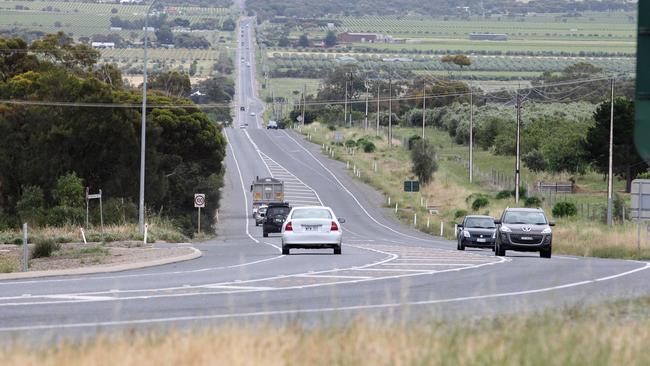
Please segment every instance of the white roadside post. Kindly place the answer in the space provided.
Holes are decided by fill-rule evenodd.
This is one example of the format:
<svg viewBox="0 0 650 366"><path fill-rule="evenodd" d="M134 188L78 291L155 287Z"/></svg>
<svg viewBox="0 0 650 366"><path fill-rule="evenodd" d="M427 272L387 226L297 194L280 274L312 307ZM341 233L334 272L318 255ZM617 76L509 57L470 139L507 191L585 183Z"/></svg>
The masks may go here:
<svg viewBox="0 0 650 366"><path fill-rule="evenodd" d="M27 223L24 223L23 226L23 272L27 272L28 270L28 259L29 261L28 254L28 237L27 233L28 227Z"/></svg>
<svg viewBox="0 0 650 366"><path fill-rule="evenodd" d="M194 207L198 209L198 221L197 219L198 225L197 223L198 229L198 234L200 234L200 230L201 226L200 227L201 212L201 208L205 208L205 194L202 194L198 193L194 195Z"/></svg>
<svg viewBox="0 0 650 366"><path fill-rule="evenodd" d="M441 237L444 236L444 221L441 221L440 228L440 235Z"/></svg>
<svg viewBox="0 0 650 366"><path fill-rule="evenodd" d="M144 235L143 237L144 245L146 245L148 240L148 223L145 223L144 228Z"/></svg>

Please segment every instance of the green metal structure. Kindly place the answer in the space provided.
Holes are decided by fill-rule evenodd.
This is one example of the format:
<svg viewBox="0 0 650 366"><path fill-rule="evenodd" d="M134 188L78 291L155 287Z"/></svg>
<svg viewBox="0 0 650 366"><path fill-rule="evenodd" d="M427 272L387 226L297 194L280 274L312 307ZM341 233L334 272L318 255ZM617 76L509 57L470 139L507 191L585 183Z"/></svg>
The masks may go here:
<svg viewBox="0 0 650 366"><path fill-rule="evenodd" d="M638 19L637 63L636 82L636 98L635 109L636 113L635 130L635 144L638 152L646 161L650 162L650 0L639 0Z"/></svg>

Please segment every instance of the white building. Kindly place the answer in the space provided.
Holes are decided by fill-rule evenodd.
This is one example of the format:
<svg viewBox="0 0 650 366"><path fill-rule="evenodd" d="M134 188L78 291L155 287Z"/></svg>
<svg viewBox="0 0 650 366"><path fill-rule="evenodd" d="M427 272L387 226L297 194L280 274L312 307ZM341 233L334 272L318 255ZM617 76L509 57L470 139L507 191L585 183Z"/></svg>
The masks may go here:
<svg viewBox="0 0 650 366"><path fill-rule="evenodd" d="M115 47L115 43L113 42L91 42L91 46L92 48L105 49L114 49Z"/></svg>

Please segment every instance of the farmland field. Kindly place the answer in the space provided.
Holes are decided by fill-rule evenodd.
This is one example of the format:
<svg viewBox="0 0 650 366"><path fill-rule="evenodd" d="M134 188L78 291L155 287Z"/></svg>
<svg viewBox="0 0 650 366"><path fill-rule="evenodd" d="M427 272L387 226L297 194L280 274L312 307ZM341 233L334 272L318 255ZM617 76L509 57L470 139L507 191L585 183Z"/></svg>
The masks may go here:
<svg viewBox="0 0 650 366"><path fill-rule="evenodd" d="M321 83L319 79L293 78L272 78L270 81L270 85L274 92L276 99L281 97L290 102L295 98L298 98L304 87L306 87L307 95L316 93ZM271 95L271 90L268 88L262 91L262 97L264 98Z"/></svg>

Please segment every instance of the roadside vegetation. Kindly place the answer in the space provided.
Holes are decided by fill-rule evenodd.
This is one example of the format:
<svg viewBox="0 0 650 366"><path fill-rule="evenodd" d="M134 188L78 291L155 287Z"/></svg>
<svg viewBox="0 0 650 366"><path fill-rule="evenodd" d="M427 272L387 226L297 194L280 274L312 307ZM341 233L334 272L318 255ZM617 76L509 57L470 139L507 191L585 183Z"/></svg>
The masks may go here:
<svg viewBox="0 0 650 366"><path fill-rule="evenodd" d="M438 364L471 365L484 364L513 365L645 365L650 363L650 355L645 351L650 341L650 298L612 303L597 307L556 309L550 312L503 316L478 320L439 320L435 316L417 321L361 317L351 321L305 326L289 321L283 324L217 324L210 326L199 326L191 330L124 331L121 335L105 335L82 342L67 341L40 346L19 339L1 346L0 356L8 364L125 365L158 364L209 365L217 364L240 365L286 365L305 364L328 365L357 365L362 364L387 365Z"/></svg>
<svg viewBox="0 0 650 366"><path fill-rule="evenodd" d="M441 234L448 239L455 240L454 223L459 223L466 214L475 213L499 217L504 208L516 206L510 179L493 177L511 177L514 164L514 157L495 155L492 151L476 148L474 184L468 183L467 158L467 147L456 144L445 131L433 128L426 128L426 139L436 147L438 169L430 183L422 186L420 193L408 193L403 191L403 181L410 179L418 180L412 169L412 158L408 146L410 137L416 136L411 141L418 141L422 129L398 127L394 130L393 148L389 147L383 130L379 137L375 136L375 131L358 128L329 128L317 122L300 129L302 133L308 135L314 143L327 146L323 152L343 162L349 162L350 172L358 171L360 180L379 190L384 196L383 204L388 215L395 215L404 223L436 236ZM554 230L553 249L555 253L612 258L641 259L650 259L650 250L647 246L645 230L642 234L640 251L636 243L636 225L629 220L629 203L624 180L616 180L615 225L611 231L605 223L605 184L600 174L588 169L582 174L571 174L564 172L536 172L524 167L522 173L523 190L520 206L542 207L557 224ZM534 191L535 181L567 181L572 177L579 192L572 194L546 194ZM576 210L570 215L553 215L553 207L564 202L570 203ZM371 141L377 148L372 152L366 153L355 145L359 139Z"/></svg>
<svg viewBox="0 0 650 366"><path fill-rule="evenodd" d="M0 38L0 44L5 51L0 58L0 94L2 98L34 104L6 104L0 112L0 234L4 242L15 242L16 231L24 221L29 224L32 235L44 235L51 228L63 228L51 239L64 238L80 241L79 227L86 226L86 186L92 195L102 189L107 240L135 238L137 230L126 234L125 228L133 229L137 218L141 91L123 87L121 71L111 65L98 65L99 52L76 42L61 31L28 44L20 38ZM224 170L225 141L215 117L225 112L215 109L202 111L189 99L190 83L187 76L176 72L152 75L147 123L146 182L147 221L155 219L165 228L159 235L169 238L191 237L195 231L197 218L192 203L193 193L205 193L209 209L203 211L204 231L210 231L214 212L218 208ZM207 103L230 98L234 89L225 78L204 81ZM89 223L95 227L95 232L89 231L91 242L99 229L100 215L98 201L90 201ZM114 106L110 108L84 107L84 103Z"/></svg>

